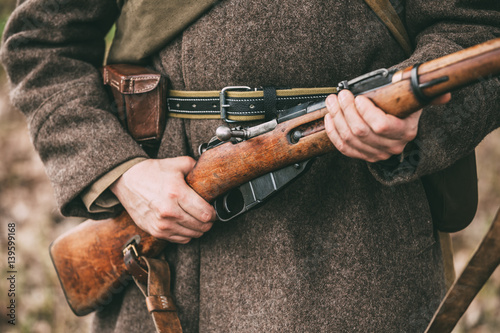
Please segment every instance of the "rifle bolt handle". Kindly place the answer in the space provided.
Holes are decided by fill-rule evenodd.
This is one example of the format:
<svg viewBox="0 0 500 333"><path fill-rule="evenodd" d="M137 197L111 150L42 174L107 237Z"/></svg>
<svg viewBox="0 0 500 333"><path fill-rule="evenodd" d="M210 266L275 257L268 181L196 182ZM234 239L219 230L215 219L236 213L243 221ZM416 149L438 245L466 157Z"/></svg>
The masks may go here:
<svg viewBox="0 0 500 333"><path fill-rule="evenodd" d="M242 129L239 127L232 129L229 128L225 126L221 126L216 129L216 136L219 140L224 141L228 141L232 138L248 139L248 132L244 129Z"/></svg>
<svg viewBox="0 0 500 333"><path fill-rule="evenodd" d="M299 130L295 130L291 135L291 139L292 143L298 143L301 138L303 137L303 133Z"/></svg>
<svg viewBox="0 0 500 333"><path fill-rule="evenodd" d="M218 139L225 142L230 140L232 136L232 132L230 128L225 126L220 126L216 129L216 133L215 133Z"/></svg>

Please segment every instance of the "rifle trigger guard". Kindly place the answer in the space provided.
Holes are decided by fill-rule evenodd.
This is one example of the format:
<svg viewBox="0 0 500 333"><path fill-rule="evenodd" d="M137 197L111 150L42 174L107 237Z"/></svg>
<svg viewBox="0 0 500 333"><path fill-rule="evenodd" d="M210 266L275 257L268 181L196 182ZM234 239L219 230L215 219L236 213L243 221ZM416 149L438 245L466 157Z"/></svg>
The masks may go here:
<svg viewBox="0 0 500 333"><path fill-rule="evenodd" d="M266 201L270 197L279 191L308 170L314 159L310 159L266 174L252 180L233 189L221 196L215 199L214 206L219 220L225 222L234 218Z"/></svg>

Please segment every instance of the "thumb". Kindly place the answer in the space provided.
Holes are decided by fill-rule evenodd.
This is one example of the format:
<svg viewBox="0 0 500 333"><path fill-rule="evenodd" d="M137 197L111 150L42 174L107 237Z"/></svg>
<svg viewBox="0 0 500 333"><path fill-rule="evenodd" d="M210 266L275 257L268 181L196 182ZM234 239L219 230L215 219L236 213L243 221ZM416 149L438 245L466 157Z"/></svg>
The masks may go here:
<svg viewBox="0 0 500 333"><path fill-rule="evenodd" d="M186 175L192 170L196 163L196 160L188 156L180 156L182 157L177 157L172 159L171 162L175 164L176 168L182 173Z"/></svg>

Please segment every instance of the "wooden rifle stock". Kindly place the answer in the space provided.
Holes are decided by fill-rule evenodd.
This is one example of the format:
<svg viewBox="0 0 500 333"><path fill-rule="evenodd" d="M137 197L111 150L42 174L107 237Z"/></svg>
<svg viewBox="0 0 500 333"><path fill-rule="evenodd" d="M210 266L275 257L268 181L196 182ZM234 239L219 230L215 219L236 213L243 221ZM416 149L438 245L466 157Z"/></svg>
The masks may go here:
<svg viewBox="0 0 500 333"><path fill-rule="evenodd" d="M108 304L113 293L117 293L130 282L123 259L122 249L134 237L139 237L138 250L144 256L157 256L164 249L166 242L150 236L136 226L128 214L124 212L118 218L99 221L88 220L72 230L56 239L51 245L50 253L68 302L75 315L85 315ZM229 142L220 145L203 153L194 168L186 177L186 182L202 197L209 202L237 186L270 172L304 160L336 150L324 131L323 117L328 112L323 108L316 111L279 123L273 130L236 144ZM429 99L496 75L500 75L500 38L421 64L417 69L409 68L394 73L391 83L362 93L386 112L399 117L404 117L423 107L428 101L421 97L415 97L419 92ZM299 129L303 136L296 142L290 139L290 134Z"/></svg>

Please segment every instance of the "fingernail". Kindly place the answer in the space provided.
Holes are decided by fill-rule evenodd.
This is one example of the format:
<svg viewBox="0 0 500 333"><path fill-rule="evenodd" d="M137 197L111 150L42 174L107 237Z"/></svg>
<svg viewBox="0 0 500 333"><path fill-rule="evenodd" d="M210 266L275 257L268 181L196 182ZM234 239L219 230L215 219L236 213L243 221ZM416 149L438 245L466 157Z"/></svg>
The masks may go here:
<svg viewBox="0 0 500 333"><path fill-rule="evenodd" d="M346 97L344 91L340 91L342 92L339 92L338 97L338 99L340 103L343 103Z"/></svg>
<svg viewBox="0 0 500 333"><path fill-rule="evenodd" d="M206 221L207 222L211 220L212 216L213 215L206 212L205 211L202 215L203 222L204 221Z"/></svg>
<svg viewBox="0 0 500 333"><path fill-rule="evenodd" d="M333 103L333 99L335 98L335 95L329 95L326 99L325 101L328 108L330 108L331 107Z"/></svg>
<svg viewBox="0 0 500 333"><path fill-rule="evenodd" d="M362 107L362 103L359 98L360 97L355 97L354 102L357 109L360 109Z"/></svg>

